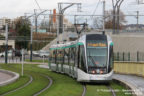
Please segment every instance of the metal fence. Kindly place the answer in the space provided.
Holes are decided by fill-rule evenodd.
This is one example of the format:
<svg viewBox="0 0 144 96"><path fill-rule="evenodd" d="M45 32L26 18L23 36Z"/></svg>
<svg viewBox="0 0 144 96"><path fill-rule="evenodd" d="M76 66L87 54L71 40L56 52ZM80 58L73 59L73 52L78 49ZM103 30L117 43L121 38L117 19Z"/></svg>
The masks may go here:
<svg viewBox="0 0 144 96"><path fill-rule="evenodd" d="M131 53L133 52L129 53L131 52L115 52L114 55L114 61L126 61L137 62L144 61L144 52L140 52L139 51L135 52Z"/></svg>

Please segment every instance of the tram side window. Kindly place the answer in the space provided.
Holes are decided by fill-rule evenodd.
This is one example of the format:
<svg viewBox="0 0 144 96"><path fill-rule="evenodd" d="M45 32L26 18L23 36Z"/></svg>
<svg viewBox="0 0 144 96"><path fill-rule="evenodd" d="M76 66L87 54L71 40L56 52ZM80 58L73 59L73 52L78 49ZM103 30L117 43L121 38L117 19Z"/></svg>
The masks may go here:
<svg viewBox="0 0 144 96"><path fill-rule="evenodd" d="M68 60L69 52L68 51L69 49L68 48L64 50L64 61L65 59L64 64L68 65L66 64L68 64Z"/></svg>
<svg viewBox="0 0 144 96"><path fill-rule="evenodd" d="M79 51L79 68L86 72L86 64L84 63L86 63L85 59L85 55L84 46L82 44L79 49L80 53Z"/></svg>
<svg viewBox="0 0 144 96"><path fill-rule="evenodd" d="M75 48L71 48L71 61L73 67L75 64Z"/></svg>
<svg viewBox="0 0 144 96"><path fill-rule="evenodd" d="M110 49L109 59L110 57L109 62L110 65L109 66L109 72L112 70L113 66L113 46L111 44Z"/></svg>
<svg viewBox="0 0 144 96"><path fill-rule="evenodd" d="M54 58L54 62L56 65L57 61L57 50L54 50L53 52Z"/></svg>

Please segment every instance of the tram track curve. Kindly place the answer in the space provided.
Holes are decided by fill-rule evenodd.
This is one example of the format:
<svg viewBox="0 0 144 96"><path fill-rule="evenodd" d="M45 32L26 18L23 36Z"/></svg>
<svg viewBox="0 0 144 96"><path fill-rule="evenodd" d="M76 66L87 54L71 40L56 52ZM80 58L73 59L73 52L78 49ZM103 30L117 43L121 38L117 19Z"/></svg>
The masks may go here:
<svg viewBox="0 0 144 96"><path fill-rule="evenodd" d="M38 92L33 95L33 96L37 96L41 94L43 92L49 88L50 88L53 83L53 81L49 76L43 75L41 73L41 76L45 77L49 80L49 84L44 88Z"/></svg>
<svg viewBox="0 0 144 96"><path fill-rule="evenodd" d="M86 85L83 85L83 89L82 96L85 96L86 94Z"/></svg>
<svg viewBox="0 0 144 96"><path fill-rule="evenodd" d="M27 76L31 79L27 82L27 83L20 87L10 91L6 93L0 95L0 96L4 96L16 91L25 87L32 83L33 79L34 78L30 75Z"/></svg>
<svg viewBox="0 0 144 96"><path fill-rule="evenodd" d="M116 94L112 87L111 86L107 86L107 88L111 91L112 95L112 96L116 96Z"/></svg>

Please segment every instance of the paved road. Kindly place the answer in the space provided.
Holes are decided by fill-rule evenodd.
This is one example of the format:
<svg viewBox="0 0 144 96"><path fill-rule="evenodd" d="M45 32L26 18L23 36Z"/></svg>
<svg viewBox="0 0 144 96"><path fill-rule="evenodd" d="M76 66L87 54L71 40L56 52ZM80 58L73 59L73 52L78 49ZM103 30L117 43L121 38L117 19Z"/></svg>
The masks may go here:
<svg viewBox="0 0 144 96"><path fill-rule="evenodd" d="M0 83L4 81L8 80L12 78L12 75L6 74L7 73L0 72Z"/></svg>

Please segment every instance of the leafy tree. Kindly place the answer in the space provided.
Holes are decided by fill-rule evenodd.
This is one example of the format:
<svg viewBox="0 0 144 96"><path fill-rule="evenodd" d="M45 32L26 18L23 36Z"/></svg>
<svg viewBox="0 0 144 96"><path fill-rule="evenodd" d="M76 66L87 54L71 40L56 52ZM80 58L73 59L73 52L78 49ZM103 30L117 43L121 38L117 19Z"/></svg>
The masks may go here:
<svg viewBox="0 0 144 96"><path fill-rule="evenodd" d="M23 48L26 49L28 48L28 44L30 39L30 21L28 21L21 17L19 17L15 22L16 37L15 40L16 38L16 47L19 49Z"/></svg>

